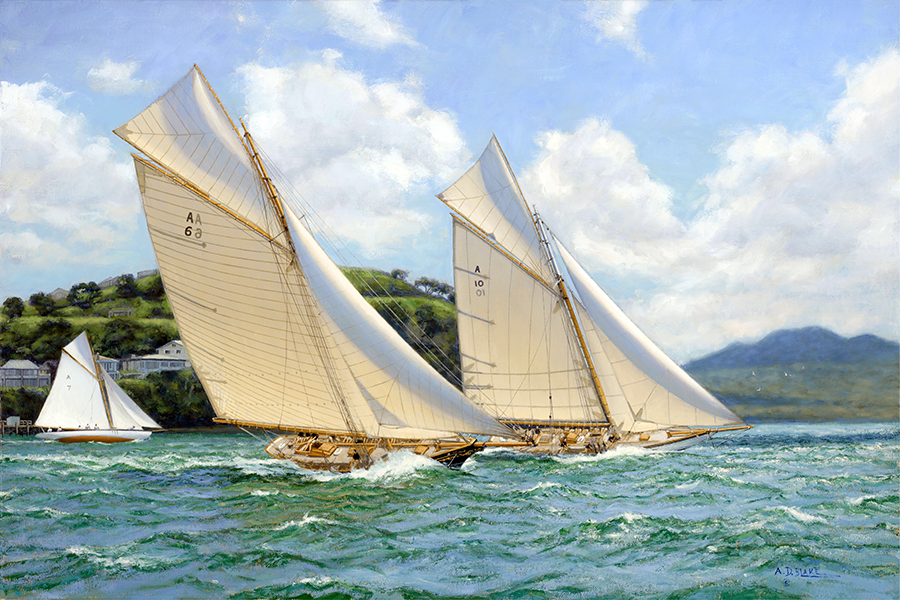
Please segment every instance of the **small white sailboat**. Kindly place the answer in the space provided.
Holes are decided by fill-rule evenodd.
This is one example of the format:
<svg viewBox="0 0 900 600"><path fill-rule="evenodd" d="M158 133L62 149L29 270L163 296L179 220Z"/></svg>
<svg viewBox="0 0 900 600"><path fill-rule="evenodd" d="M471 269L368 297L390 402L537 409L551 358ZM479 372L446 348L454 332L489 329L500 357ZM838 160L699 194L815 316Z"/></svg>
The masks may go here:
<svg viewBox="0 0 900 600"><path fill-rule="evenodd" d="M36 435L40 439L67 443L82 442L98 442L107 443L139 441L149 438L153 429L161 429L159 425L151 418L119 387L98 362L89 342L86 332L82 333L63 348L54 382L34 426L45 429Z"/></svg>
<svg viewBox="0 0 900 600"><path fill-rule="evenodd" d="M463 389L488 412L507 425L527 433L528 443L496 439L490 445L517 447L534 453L596 453L621 445L668 449L683 449L724 431L737 431L751 428L697 383L637 328L551 233L536 212L530 210L495 136L477 162L456 182L437 197L453 210L454 271Z"/></svg>
<svg viewBox="0 0 900 600"><path fill-rule="evenodd" d="M188 353L216 413L216 422L286 432L266 445L267 453L310 469L344 472L369 466L392 451L404 449L455 467L484 445L461 434L517 435L470 401L423 360L360 295L322 249L308 228L310 209L299 217L291 203L284 201L245 126L241 135L196 64L177 84L115 133L147 157L133 156L148 227L166 292Z"/></svg>

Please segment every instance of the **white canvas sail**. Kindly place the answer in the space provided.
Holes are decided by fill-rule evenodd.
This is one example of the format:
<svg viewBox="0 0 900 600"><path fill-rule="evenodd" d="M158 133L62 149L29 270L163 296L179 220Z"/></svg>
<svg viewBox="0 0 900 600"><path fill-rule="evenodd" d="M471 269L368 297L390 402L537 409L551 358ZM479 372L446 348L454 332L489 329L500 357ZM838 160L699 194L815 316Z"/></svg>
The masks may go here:
<svg viewBox="0 0 900 600"><path fill-rule="evenodd" d="M446 435L451 432L494 433L506 430L442 380L412 352L390 327L373 321L374 310L360 314L361 296L354 301L345 287L349 285L288 208L270 198L242 140L196 67L181 82L115 133L147 154L155 164L134 157L149 230L168 296L189 355L219 418L229 421L326 432L413 439Z"/></svg>
<svg viewBox="0 0 900 600"><path fill-rule="evenodd" d="M334 347L325 339L314 298L282 235L278 241L183 186L156 168L136 159L135 163L149 230L167 295L193 366L201 380L218 418L270 425L366 434L374 425L374 419L351 379L340 376L347 371ZM350 405L350 420L356 427L349 426L340 402ZM191 235L185 235L186 227L191 227Z"/></svg>
<svg viewBox="0 0 900 600"><path fill-rule="evenodd" d="M63 348L53 385L35 423L36 427L48 427L70 429L97 425L108 427L109 423L98 378L97 378L91 350L86 333L83 332Z"/></svg>
<svg viewBox="0 0 900 600"><path fill-rule="evenodd" d="M109 375L102 366L98 364L102 379L106 388L112 423L114 429L158 429L162 427L145 413L118 385Z"/></svg>
<svg viewBox="0 0 900 600"><path fill-rule="evenodd" d="M477 162L457 181L437 197L482 232L490 239L507 250L514 257L549 285L553 285L554 280L528 207L496 138L492 136L491 142Z"/></svg>
<svg viewBox="0 0 900 600"><path fill-rule="evenodd" d="M596 392L574 339L568 314L557 291L534 277L476 231L454 217L453 229L455 285L461 360L464 389L499 418L530 422L556 421L585 423L606 421Z"/></svg>
<svg viewBox="0 0 900 600"><path fill-rule="evenodd" d="M621 431L645 431L670 427L717 427L743 424L742 420L733 413L695 381L644 334L601 289L567 250L557 242L556 247L582 302L581 318L589 332L587 339L612 412L611 417Z"/></svg>

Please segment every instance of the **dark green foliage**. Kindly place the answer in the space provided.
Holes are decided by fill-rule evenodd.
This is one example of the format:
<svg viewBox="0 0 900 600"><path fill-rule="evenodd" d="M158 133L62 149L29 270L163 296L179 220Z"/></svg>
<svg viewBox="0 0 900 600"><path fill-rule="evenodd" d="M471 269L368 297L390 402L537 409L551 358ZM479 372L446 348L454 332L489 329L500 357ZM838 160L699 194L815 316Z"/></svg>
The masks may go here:
<svg viewBox="0 0 900 600"><path fill-rule="evenodd" d="M144 290L141 292L143 297L149 300L156 300L162 298L165 294L165 292L161 277L158 273L147 278L149 282L141 286Z"/></svg>
<svg viewBox="0 0 900 600"><path fill-rule="evenodd" d="M48 295L42 292L39 292L32 295L29 299L29 305L35 308L36 312L41 316L48 316L54 312L55 308L55 301Z"/></svg>
<svg viewBox="0 0 900 600"><path fill-rule="evenodd" d="M133 275L125 274L118 278L116 290L116 297L123 299L128 299L137 297L138 293L137 287Z"/></svg>
<svg viewBox="0 0 900 600"><path fill-rule="evenodd" d="M2 399L2 418L5 419L10 416L18 416L25 420L35 421L40 412L49 390L45 389L4 387L0 389L0 399Z"/></svg>
<svg viewBox="0 0 900 600"><path fill-rule="evenodd" d="M67 302L71 305L85 310L89 309L100 295L102 291L98 285L93 281L88 283L80 283L72 286L67 297Z"/></svg>
<svg viewBox="0 0 900 600"><path fill-rule="evenodd" d="M66 319L46 319L39 324L34 333L33 339L30 344L30 359L39 365L46 361L59 358L62 348L72 340L78 333Z"/></svg>
<svg viewBox="0 0 900 600"><path fill-rule="evenodd" d="M10 319L14 319L18 318L23 314L25 306L21 298L15 297L9 297L4 301L2 309L4 314Z"/></svg>
<svg viewBox="0 0 900 600"><path fill-rule="evenodd" d="M409 337L407 328L410 318L410 316L406 309L396 299L388 298L381 302L376 307L377 311L392 327L396 331L408 342Z"/></svg>
<svg viewBox="0 0 900 600"><path fill-rule="evenodd" d="M409 276L409 271L400 269L393 269L389 275L393 278L405 282L407 277Z"/></svg>
<svg viewBox="0 0 900 600"><path fill-rule="evenodd" d="M201 384L191 369L178 372L150 373L144 380L122 379L118 383L141 408L164 428L180 428L212 425L213 411Z"/></svg>
<svg viewBox="0 0 900 600"><path fill-rule="evenodd" d="M428 304L423 304L416 309L415 315L418 323L425 336L433 337L443 329L443 324L436 318L434 308Z"/></svg>
<svg viewBox="0 0 900 600"><path fill-rule="evenodd" d="M132 354L146 354L150 353L160 346L174 339L161 327L147 327L132 319L126 318L113 318L106 324L101 338L94 346L95 352L111 358L120 358Z"/></svg>

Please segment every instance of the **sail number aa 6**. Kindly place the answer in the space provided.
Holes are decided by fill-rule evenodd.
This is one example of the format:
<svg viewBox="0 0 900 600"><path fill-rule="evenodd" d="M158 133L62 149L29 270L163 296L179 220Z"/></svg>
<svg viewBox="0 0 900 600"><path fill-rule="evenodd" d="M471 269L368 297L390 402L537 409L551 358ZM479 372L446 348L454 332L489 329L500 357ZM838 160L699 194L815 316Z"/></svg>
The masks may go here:
<svg viewBox="0 0 900 600"><path fill-rule="evenodd" d="M184 232L185 236L200 239L202 234L200 227L202 225L201 218L201 214L189 212L186 219L186 222L194 224L186 226Z"/></svg>

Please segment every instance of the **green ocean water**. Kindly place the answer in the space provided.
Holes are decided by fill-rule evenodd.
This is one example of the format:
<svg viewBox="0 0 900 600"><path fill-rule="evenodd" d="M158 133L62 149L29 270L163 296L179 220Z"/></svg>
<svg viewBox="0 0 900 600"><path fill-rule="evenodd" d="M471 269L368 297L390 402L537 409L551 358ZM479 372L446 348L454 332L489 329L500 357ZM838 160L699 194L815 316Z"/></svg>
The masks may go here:
<svg viewBox="0 0 900 600"><path fill-rule="evenodd" d="M65 445L12 436L0 440L0 596L7 598L397 598L900 598L900 427L897 423L803 425L763 424L720 445L704 445L679 453L617 450L599 457L536 458L499 450L477 455L457 472L404 452L366 472L338 475L310 473L267 456L260 441L242 434L157 434L145 443Z"/></svg>

